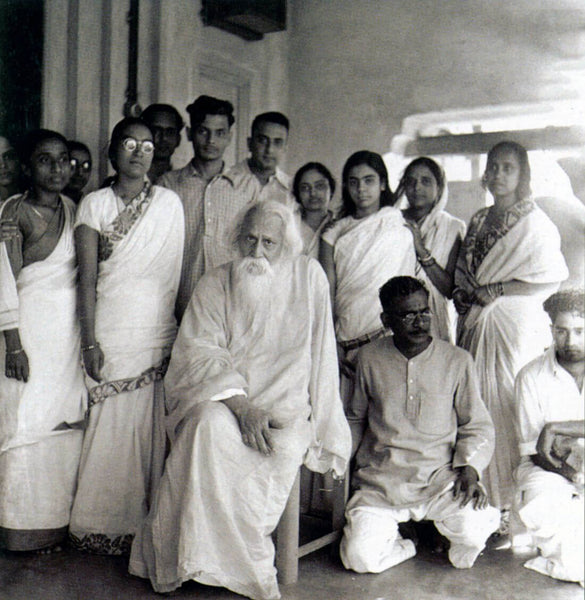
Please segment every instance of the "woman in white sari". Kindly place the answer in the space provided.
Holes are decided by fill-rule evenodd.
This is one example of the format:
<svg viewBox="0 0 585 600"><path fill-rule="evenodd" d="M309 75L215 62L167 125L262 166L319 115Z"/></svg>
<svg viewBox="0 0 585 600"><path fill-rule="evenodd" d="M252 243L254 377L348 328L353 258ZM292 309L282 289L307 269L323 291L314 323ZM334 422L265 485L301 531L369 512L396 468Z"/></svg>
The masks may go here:
<svg viewBox="0 0 585 600"><path fill-rule="evenodd" d="M547 317L541 304L569 274L560 247L560 236L555 226L530 198L530 170L526 149L513 142L501 142L489 151L483 182L494 198L494 205L477 212L472 218L458 257L453 297L459 315L458 332L458 345L470 351L476 361L482 395L494 423L496 434L495 454L484 477L493 505L507 511L511 506L514 490L513 471L519 463L518 445L514 429L514 380L521 367L541 353L551 340Z"/></svg>
<svg viewBox="0 0 585 600"><path fill-rule="evenodd" d="M15 551L49 551L57 548L66 537L82 443L82 424L86 401L86 393L79 358L79 331L76 315L76 263L73 233L75 206L71 200L60 194L70 178L69 155L65 138L52 130L35 130L26 135L20 146L23 169L30 182L30 187L24 194L12 196L0 208L4 240L0 245L0 356L5 356L5 370L0 375L0 547Z"/></svg>
<svg viewBox="0 0 585 600"><path fill-rule="evenodd" d="M412 236L405 226L401 211L394 206L394 198L389 186L387 171L381 156L369 151L360 151L353 154L345 163L342 176L343 217L323 234L320 249L319 259L328 277L332 299L338 349L342 373L342 396L345 402L350 398L353 388L354 363L358 348L384 334L380 316L381 309L378 297L379 288L389 279L397 275L414 275L416 260Z"/></svg>
<svg viewBox="0 0 585 600"><path fill-rule="evenodd" d="M409 205L402 211L407 225L412 234L417 257L416 276L425 281L430 292L430 307L433 313L432 330L433 335L454 344L456 313L450 300L454 285L454 271L461 242L465 234L465 223L445 211L448 195L447 184L443 170L435 161L427 157L419 157L412 161L405 169L396 191L396 199L406 196Z"/></svg>
<svg viewBox="0 0 585 600"><path fill-rule="evenodd" d="M181 268L183 244L183 209L179 198L174 192L150 184L146 176L154 151L151 131L141 119L127 118L118 123L112 133L109 156L117 175L112 186L90 194L82 200L77 215L75 238L79 259L79 313L81 322L82 352L89 391L89 415L81 462L78 488L72 512L70 539L76 547L98 553L121 554L129 552L132 537L148 511L150 495L162 468L165 438L162 420L164 408L163 378L176 332L174 308Z"/></svg>

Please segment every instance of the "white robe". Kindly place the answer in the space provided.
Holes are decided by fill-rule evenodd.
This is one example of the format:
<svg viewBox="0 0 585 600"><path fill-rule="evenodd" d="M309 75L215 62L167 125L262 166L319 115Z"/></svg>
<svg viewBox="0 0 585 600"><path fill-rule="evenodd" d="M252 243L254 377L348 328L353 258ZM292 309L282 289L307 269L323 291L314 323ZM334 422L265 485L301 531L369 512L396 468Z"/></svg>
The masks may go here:
<svg viewBox="0 0 585 600"><path fill-rule="evenodd" d="M279 263L270 309L259 318L244 318L234 288L231 263L207 273L198 284L182 322L165 383L169 411L168 428L172 444L156 499L141 533L133 543L129 572L150 579L156 592L172 591L190 578L208 585L222 586L255 599L279 598L274 561L274 550L270 534L277 525L301 462L313 471L324 472L332 468L339 476L345 472L352 442L339 397L336 352L326 277L317 262L305 256ZM268 411L286 424L282 430L273 430L278 449L268 457L243 445L236 418L223 403L211 400L220 393L244 388L252 404Z"/></svg>

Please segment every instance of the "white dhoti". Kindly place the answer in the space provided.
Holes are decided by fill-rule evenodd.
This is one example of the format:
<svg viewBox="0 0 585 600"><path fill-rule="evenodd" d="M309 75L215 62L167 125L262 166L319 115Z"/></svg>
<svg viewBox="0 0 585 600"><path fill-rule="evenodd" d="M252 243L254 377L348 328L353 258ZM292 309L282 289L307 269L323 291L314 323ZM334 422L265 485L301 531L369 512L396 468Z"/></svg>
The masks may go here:
<svg viewBox="0 0 585 600"><path fill-rule="evenodd" d="M264 599L279 598L274 561L274 548L271 536L283 511L298 470L311 437L309 421L302 421L295 426L273 431L277 450L269 457L244 445L236 418L222 402L205 402L194 407L190 415L184 420L165 468L165 472L152 509L145 526L133 545L129 572L152 580L154 589L159 592L169 592L190 579L209 585L225 587L245 596Z"/></svg>
<svg viewBox="0 0 585 600"><path fill-rule="evenodd" d="M347 520L340 548L341 559L345 567L361 573L372 572L377 574L416 555L416 548L411 540L403 539L398 532L398 524L411 520L419 521L424 519L433 520L438 531L450 540L449 559L452 565L458 568L471 568L484 547L487 539L498 527L500 518L499 511L490 506L482 510L475 510L470 502L463 509L460 505L461 500L453 497L452 484L444 492L429 501L412 507L402 508L371 506L361 503L359 490L353 497L346 512Z"/></svg>
<svg viewBox="0 0 585 600"><path fill-rule="evenodd" d="M583 487L575 485L560 475L544 470L527 462L521 465L517 471L518 483L518 514L522 522L532 536L535 544L541 555L528 561L525 566L538 572L561 580L583 582L584 578L584 504Z"/></svg>

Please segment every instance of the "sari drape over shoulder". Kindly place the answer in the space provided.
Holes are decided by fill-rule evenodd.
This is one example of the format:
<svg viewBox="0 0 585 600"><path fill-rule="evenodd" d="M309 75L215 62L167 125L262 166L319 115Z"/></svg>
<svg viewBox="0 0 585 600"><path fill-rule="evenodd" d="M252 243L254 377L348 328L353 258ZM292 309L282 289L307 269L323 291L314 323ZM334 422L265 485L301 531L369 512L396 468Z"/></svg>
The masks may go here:
<svg viewBox="0 0 585 600"><path fill-rule="evenodd" d="M476 361L483 398L492 417L496 432L496 446L494 456L484 477L493 504L501 508L510 507L514 491L513 471L519 462L518 447L514 429L514 380L521 367L540 354L550 342L548 319L542 307L543 301L551 290L540 294L501 296L485 307L474 304L458 323L458 345L470 351ZM518 202L508 210L499 227L486 227L485 222L489 209L483 209L473 216L459 255L455 277L455 285L471 293L476 287L492 283L516 280L536 284L560 284L569 274L560 249L560 237L554 223L530 200Z"/></svg>
<svg viewBox="0 0 585 600"><path fill-rule="evenodd" d="M464 240L466 226L464 222L445 211L448 198L447 184L445 187L442 196L429 213L420 224L420 230L425 246L439 265L443 268L447 266L452 248L458 238ZM425 282L430 292L429 302L433 315L431 330L434 336L453 343L455 339L455 332L456 314L451 300L445 297L434 285L421 265L417 262L415 272L415 276Z"/></svg>
<svg viewBox="0 0 585 600"><path fill-rule="evenodd" d="M184 231L182 206L175 192L156 186L145 186L144 192L125 207L110 187L87 195L79 206L76 225L86 225L99 233L99 254L95 320L95 334L104 354L103 380L100 384L87 377L90 410L81 463L78 488L72 513L70 536L75 545L86 550L114 554L127 552L133 535L147 512L151 489L161 471L164 454L164 431L163 426L164 396L162 380L176 332L174 309L181 268Z"/></svg>
<svg viewBox="0 0 585 600"><path fill-rule="evenodd" d="M23 348L28 356L30 374L27 383L4 376L4 365L0 371L0 545L12 550L35 550L58 543L64 538L69 521L82 442L82 431L78 424L83 418L87 398L79 357L79 331L76 314L76 261L73 234L75 204L62 196L54 217L23 249L22 238L15 240L11 252L16 261L11 263L7 243L0 243L0 331L18 328ZM0 206L0 218L13 218L20 213L22 197L13 197ZM4 336L0 334L0 357L5 358ZM16 264L17 278L12 269Z"/></svg>
<svg viewBox="0 0 585 600"><path fill-rule="evenodd" d="M379 288L390 278L399 275L414 275L416 261L411 232L404 226L404 220L399 209L392 207L383 207L373 214L361 219L346 217L337 222L333 227L324 233L323 239L333 247L337 286L335 297L335 322L337 339L343 343L380 330L382 326L380 319L381 306L378 297Z"/></svg>
<svg viewBox="0 0 585 600"><path fill-rule="evenodd" d="M345 472L351 447L350 435L339 397L336 352L327 281L317 261L303 256L279 264L270 306L250 318L238 299L232 263L207 272L198 284L183 319L165 382L169 414L167 424L172 447L150 515L132 547L130 573L149 578L157 592L169 592L190 578L208 585L222 586L255 599L279 598L274 565L274 548L270 536L282 512L301 462L319 473L332 469L339 475ZM218 399L230 397L235 390L245 390L251 405L268 411L283 424L283 429L271 429L276 448L268 457L244 445L235 415Z"/></svg>

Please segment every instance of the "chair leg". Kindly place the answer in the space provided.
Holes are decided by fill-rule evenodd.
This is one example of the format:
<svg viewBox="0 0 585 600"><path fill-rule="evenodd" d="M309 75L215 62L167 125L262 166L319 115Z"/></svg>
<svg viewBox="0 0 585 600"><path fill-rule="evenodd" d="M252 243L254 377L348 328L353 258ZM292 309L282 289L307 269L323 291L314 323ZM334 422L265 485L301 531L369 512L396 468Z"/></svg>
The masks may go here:
<svg viewBox="0 0 585 600"><path fill-rule="evenodd" d="M299 527L300 487L300 469L296 477L288 500L276 530L276 556L275 560L279 582L284 585L295 583L298 578L298 561Z"/></svg>

